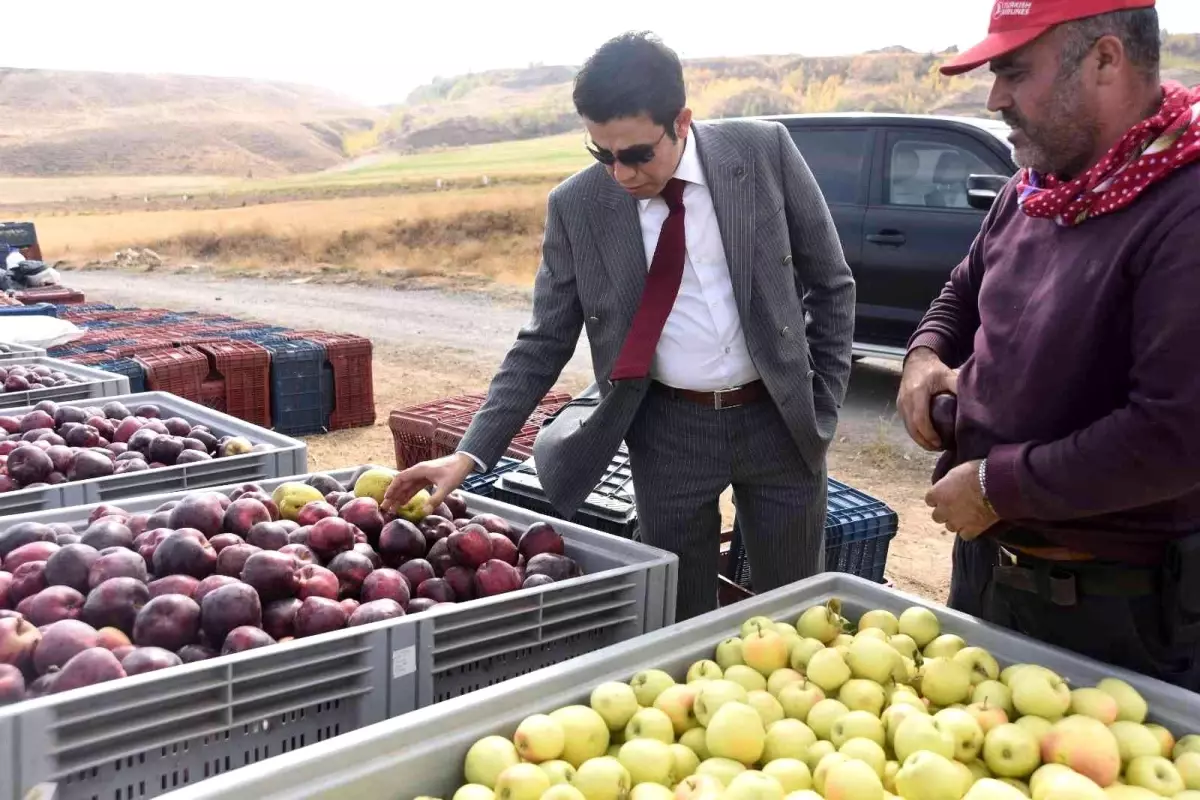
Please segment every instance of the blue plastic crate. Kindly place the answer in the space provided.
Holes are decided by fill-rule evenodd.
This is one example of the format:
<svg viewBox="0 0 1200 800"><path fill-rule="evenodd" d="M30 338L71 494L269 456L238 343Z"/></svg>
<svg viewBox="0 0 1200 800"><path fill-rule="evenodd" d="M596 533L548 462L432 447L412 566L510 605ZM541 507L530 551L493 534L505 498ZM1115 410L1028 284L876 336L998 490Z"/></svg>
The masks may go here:
<svg viewBox="0 0 1200 800"><path fill-rule="evenodd" d="M130 383L130 393L138 393L146 391L145 380L145 371L137 361L131 358L119 358L92 365L96 368L127 376Z"/></svg>
<svg viewBox="0 0 1200 800"><path fill-rule="evenodd" d="M329 408L326 399L327 390L325 364L326 356L324 347L308 340L292 340L260 343L271 353L271 413L274 431L288 435L322 434L328 430Z"/></svg>
<svg viewBox="0 0 1200 800"><path fill-rule="evenodd" d="M464 480L461 486L463 491L481 496L491 496L494 485L500 476L521 466L522 461L512 458L502 457L497 463L492 470L486 473L473 473Z"/></svg>
<svg viewBox="0 0 1200 800"><path fill-rule="evenodd" d="M90 303L86 304L55 304L60 311L69 311L72 313L84 313L98 311L105 311L116 310L113 305L105 303Z"/></svg>
<svg viewBox="0 0 1200 800"><path fill-rule="evenodd" d="M13 306L0 306L0 316L33 316L37 315L54 317L58 317L58 307L49 303L36 303L36 304Z"/></svg>
<svg viewBox="0 0 1200 800"><path fill-rule="evenodd" d="M883 583L889 545L898 530L898 515L887 504L830 477L827 486L827 514L825 528L825 570L845 572L879 583ZM726 577L746 589L752 589L749 561L746 555L739 528L735 517Z"/></svg>
<svg viewBox="0 0 1200 800"><path fill-rule="evenodd" d="M237 340L260 342L272 337L274 342L283 339L280 335L289 331L288 328L276 326L265 326L260 328L252 328L238 329L231 331L223 331L222 335L230 339Z"/></svg>

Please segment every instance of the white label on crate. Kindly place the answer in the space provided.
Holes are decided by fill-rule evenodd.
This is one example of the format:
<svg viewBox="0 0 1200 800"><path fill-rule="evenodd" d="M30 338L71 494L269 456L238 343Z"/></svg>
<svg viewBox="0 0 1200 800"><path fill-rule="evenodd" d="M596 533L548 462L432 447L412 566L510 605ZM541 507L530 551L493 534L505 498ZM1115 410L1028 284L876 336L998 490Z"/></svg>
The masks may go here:
<svg viewBox="0 0 1200 800"><path fill-rule="evenodd" d="M392 656L392 678L397 679L406 676L415 672L415 646L410 646L393 651Z"/></svg>

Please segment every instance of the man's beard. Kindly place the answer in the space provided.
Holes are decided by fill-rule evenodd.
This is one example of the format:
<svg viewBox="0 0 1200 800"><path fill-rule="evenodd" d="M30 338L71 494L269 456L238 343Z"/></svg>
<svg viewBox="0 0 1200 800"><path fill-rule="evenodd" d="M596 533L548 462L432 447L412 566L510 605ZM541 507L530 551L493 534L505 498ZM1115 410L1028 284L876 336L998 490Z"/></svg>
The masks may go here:
<svg viewBox="0 0 1200 800"><path fill-rule="evenodd" d="M1075 86L1064 84L1059 87L1045 106L1055 110L1047 115L1043 124L1031 124L1017 108L1002 113L1005 123L1021 134L1021 142L1014 144L1014 159L1019 166L1030 169L1044 175L1051 174L1070 179L1089 166L1089 162L1095 151L1097 125L1094 114L1086 107Z"/></svg>

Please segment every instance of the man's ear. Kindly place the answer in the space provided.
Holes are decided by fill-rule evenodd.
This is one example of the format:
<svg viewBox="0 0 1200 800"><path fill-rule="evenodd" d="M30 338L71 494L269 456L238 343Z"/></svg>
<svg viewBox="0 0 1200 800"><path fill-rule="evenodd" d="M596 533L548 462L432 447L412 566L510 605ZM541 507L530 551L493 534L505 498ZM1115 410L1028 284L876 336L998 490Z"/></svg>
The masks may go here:
<svg viewBox="0 0 1200 800"><path fill-rule="evenodd" d="M1128 61L1128 57L1124 50L1124 45L1116 36L1108 35L1099 39L1094 47L1091 57L1095 66L1097 83L1101 85L1109 85L1117 81L1121 70Z"/></svg>
<svg viewBox="0 0 1200 800"><path fill-rule="evenodd" d="M682 138L686 137L692 121L693 113L690 108L685 107L676 118L675 127L675 133L677 138Z"/></svg>

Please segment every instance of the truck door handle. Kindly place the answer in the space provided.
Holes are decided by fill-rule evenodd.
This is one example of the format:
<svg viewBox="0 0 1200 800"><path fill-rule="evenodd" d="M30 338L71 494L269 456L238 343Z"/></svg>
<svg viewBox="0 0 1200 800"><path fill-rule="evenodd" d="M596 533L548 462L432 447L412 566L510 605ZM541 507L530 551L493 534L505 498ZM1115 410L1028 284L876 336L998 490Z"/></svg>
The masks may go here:
<svg viewBox="0 0 1200 800"><path fill-rule="evenodd" d="M906 236L902 233L893 231L882 231L875 234L870 234L865 237L867 241L875 244L884 245L899 246L905 244L906 240Z"/></svg>

